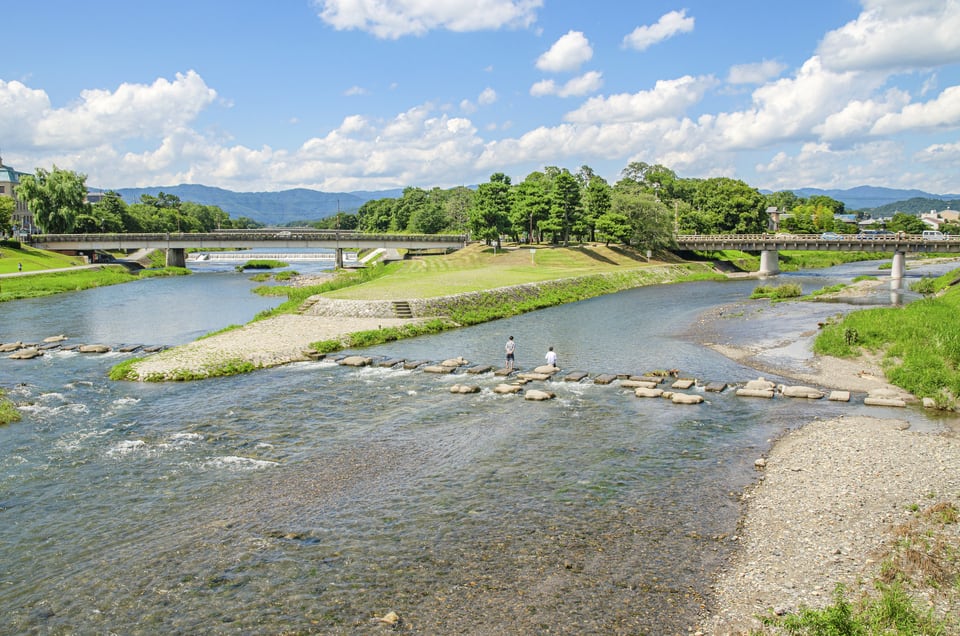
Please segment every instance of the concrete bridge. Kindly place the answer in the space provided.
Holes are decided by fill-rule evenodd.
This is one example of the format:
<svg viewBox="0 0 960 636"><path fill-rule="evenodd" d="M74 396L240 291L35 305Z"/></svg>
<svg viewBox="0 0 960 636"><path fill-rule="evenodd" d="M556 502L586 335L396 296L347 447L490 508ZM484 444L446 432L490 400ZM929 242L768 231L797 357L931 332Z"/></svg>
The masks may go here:
<svg viewBox="0 0 960 636"><path fill-rule="evenodd" d="M910 253L960 253L960 237L951 237L941 240L928 240L919 235L885 234L857 235L841 235L837 238L823 238L819 235L762 234L751 235L732 234L728 235L677 235L676 240L679 249L701 251L736 250L760 253L760 275L773 275L779 273L778 250L856 251L861 252L893 252L891 279L900 281L905 275L905 254Z"/></svg>
<svg viewBox="0 0 960 636"><path fill-rule="evenodd" d="M353 231L273 228L273 229L219 231L208 233L90 234L38 234L30 237L29 244L40 249L81 253L106 250L165 249L167 256L167 266L186 266L185 249L282 248L323 248L335 250L336 266L343 266L343 249L360 250L382 248L405 249L437 249L456 250L464 247L468 238L464 235L367 234Z"/></svg>

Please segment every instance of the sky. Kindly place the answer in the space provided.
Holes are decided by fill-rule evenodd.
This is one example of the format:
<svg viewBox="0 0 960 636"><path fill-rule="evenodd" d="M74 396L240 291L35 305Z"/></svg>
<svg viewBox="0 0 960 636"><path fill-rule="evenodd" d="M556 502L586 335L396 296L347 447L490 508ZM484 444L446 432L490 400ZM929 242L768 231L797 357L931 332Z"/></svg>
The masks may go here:
<svg viewBox="0 0 960 636"><path fill-rule="evenodd" d="M274 0L268 3L246 0L48 0L4 3L0 60L0 159L21 172L57 167L84 173L91 188L150 187L191 183L249 192L306 188L334 192L475 185L503 172L516 183L549 165L576 171L586 165L613 185L629 162L661 163L684 178L731 177L763 190L873 186L920 189L935 194L960 193L960 0L809 0L805 1L719 0Z"/></svg>

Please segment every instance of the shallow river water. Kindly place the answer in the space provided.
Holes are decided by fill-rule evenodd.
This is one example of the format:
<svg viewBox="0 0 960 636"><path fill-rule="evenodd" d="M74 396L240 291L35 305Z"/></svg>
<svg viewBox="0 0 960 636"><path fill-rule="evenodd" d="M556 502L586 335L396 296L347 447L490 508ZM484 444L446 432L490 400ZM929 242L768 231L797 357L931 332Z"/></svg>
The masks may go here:
<svg viewBox="0 0 960 636"><path fill-rule="evenodd" d="M396 611L399 631L426 634L685 634L708 604L711 576L735 546L739 492L756 478L752 465L780 432L815 417L879 412L855 396L852 403L746 400L726 391L695 407L641 399L615 385L549 381L557 400L539 403L492 393L493 375L470 377L485 390L475 395L452 395L448 386L465 378L381 368L352 369L326 362L300 363L235 377L188 383L144 384L110 382L109 368L132 354L85 355L60 351L29 362L0 358L0 384L21 407L23 420L0 428L0 633L244 634L375 633L391 629L374 619ZM599 373L633 373L670 368L703 381L742 382L759 374L697 344L688 335L702 311L748 297L756 280L648 287L365 351L369 355L431 360L462 356L476 363L500 365L506 336L516 337L519 368L539 365L549 345L558 349L560 367ZM247 276L199 268L190 278L162 279L0 305L0 341L37 341L63 332L74 342L179 344L230 324L244 322L277 300L254 296ZM762 328L788 340L811 328L799 309L774 316ZM877 265L862 264L794 278L808 289L847 280ZM925 414L910 408L896 415L923 426Z"/></svg>

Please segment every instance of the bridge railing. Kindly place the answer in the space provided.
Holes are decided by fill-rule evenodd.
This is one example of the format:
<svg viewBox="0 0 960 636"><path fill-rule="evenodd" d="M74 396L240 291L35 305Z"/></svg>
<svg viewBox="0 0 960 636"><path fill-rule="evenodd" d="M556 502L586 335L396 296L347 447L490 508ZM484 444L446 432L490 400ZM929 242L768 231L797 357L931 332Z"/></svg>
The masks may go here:
<svg viewBox="0 0 960 636"><path fill-rule="evenodd" d="M31 236L31 242L42 243L106 241L140 241L159 242L171 240L182 241L218 241L237 239L256 241L309 240L327 241L334 240L353 240L395 242L409 242L409 241L464 244L467 240L466 235L439 234L371 234L352 231L320 231L282 230L260 231L255 230L206 233L157 233L35 234Z"/></svg>

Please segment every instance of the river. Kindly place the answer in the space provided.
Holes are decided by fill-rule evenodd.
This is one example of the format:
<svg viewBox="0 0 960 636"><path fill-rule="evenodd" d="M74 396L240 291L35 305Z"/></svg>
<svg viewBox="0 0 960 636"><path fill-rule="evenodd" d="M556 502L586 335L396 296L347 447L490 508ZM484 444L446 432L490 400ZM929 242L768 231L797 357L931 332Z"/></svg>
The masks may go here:
<svg viewBox="0 0 960 636"><path fill-rule="evenodd" d="M400 618L397 631L425 634L685 634L709 604L710 578L735 547L740 491L757 478L752 465L780 432L812 419L847 414L890 414L855 397L852 403L748 400L726 391L695 407L639 398L615 385L554 381L546 386L558 399L537 403L491 393L492 376L470 378L486 389L477 395L453 395L447 389L464 377L370 367L356 370L327 362L300 363L240 376L187 383L143 384L108 381L108 369L131 354L54 352L32 361L0 360L0 384L21 407L23 420L0 428L0 634L240 634L375 633L390 627L373 619L394 611ZM462 356L476 363L501 364L505 338L515 336L519 368L538 366L550 345L558 350L560 367L599 373L633 373L670 368L703 381L742 382L759 374L703 347L688 334L703 311L747 298L757 282L741 280L641 288L455 331L374 347L365 354L431 360ZM179 344L231 324L241 323L279 301L251 294L249 276L199 266L190 277L162 278L50 297L0 304L0 342L37 340L63 333L73 342ZM822 307L773 313L761 332L799 340ZM877 262L780 277L810 290L876 271ZM910 408L895 415L928 426L924 413Z"/></svg>

